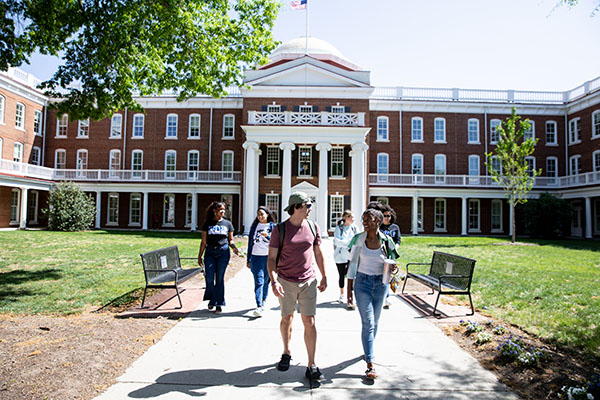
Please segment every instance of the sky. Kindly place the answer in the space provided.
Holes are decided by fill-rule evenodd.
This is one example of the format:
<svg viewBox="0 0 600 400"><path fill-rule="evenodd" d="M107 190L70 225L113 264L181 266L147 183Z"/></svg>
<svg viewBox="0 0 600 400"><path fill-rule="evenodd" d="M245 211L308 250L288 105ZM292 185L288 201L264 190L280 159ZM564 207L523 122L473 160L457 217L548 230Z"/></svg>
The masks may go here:
<svg viewBox="0 0 600 400"><path fill-rule="evenodd" d="M580 0L580 4L573 8L561 7L554 9L558 0L308 0L309 35L330 43L352 62L371 72L371 86L393 86L443 88L503 89L546 91L563 91L572 89L600 75L600 14L589 16L599 0ZM273 30L275 39L283 43L306 34L306 10L291 10L290 0L285 0ZM23 64L21 68L41 79L48 79L56 68L57 61L34 55L29 66Z"/></svg>

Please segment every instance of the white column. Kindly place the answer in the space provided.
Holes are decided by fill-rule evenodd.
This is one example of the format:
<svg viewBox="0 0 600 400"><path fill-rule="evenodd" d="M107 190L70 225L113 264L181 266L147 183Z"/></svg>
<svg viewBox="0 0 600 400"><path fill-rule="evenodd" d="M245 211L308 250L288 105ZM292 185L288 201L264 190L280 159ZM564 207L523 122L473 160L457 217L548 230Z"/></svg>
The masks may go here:
<svg viewBox="0 0 600 400"><path fill-rule="evenodd" d="M257 142L247 141L242 145L246 152L245 178L244 185L244 233L248 235L250 227L255 216L258 202L258 154L259 146Z"/></svg>
<svg viewBox="0 0 600 400"><path fill-rule="evenodd" d="M281 201L282 211L288 204L289 196L291 193L291 182L292 160L291 152L295 149L294 143L290 142L284 142L280 144L280 147L283 151L282 176L282 182Z"/></svg>
<svg viewBox="0 0 600 400"><path fill-rule="evenodd" d="M352 211L357 215L361 215L365 209L366 205L366 163L365 156L368 145L363 142L357 142L352 145L352 150L350 151L352 176L351 185L351 193L352 197L351 201L352 207Z"/></svg>
<svg viewBox="0 0 600 400"><path fill-rule="evenodd" d="M19 229L26 229L27 218L28 194L28 189L24 187L21 188L20 210L20 224Z"/></svg>
<svg viewBox="0 0 600 400"><path fill-rule="evenodd" d="M328 191L328 151L330 151L332 147L330 143L325 142L321 142L316 145L316 150L319 151L319 172L318 177L319 181L318 200L318 209L317 222L321 230L322 237L328 237L327 229L328 227L327 217Z"/></svg>
<svg viewBox="0 0 600 400"><path fill-rule="evenodd" d="M418 202L419 196L418 198L418 193L415 193L412 198L413 202L412 211L412 234L416 236L417 234L418 236Z"/></svg>
<svg viewBox="0 0 600 400"><path fill-rule="evenodd" d="M592 217L591 198L589 197L585 197L585 238L591 239L592 237Z"/></svg>
<svg viewBox="0 0 600 400"><path fill-rule="evenodd" d="M196 192L192 192L192 211L191 220L192 218L191 225L191 231L193 232L197 230L197 220L198 216L197 203L197 194Z"/></svg>
<svg viewBox="0 0 600 400"><path fill-rule="evenodd" d="M95 224L96 229L100 229L101 225L101 191L96 191L96 226Z"/></svg>
<svg viewBox="0 0 600 400"><path fill-rule="evenodd" d="M467 233L467 217L468 219L467 212L467 198L462 196L461 201L462 205L461 222L462 220L461 229L461 235L466 237Z"/></svg>
<svg viewBox="0 0 600 400"><path fill-rule="evenodd" d="M142 230L148 230L148 211L149 213L148 206L149 201L148 199L149 193L147 192L143 192L142 215Z"/></svg>

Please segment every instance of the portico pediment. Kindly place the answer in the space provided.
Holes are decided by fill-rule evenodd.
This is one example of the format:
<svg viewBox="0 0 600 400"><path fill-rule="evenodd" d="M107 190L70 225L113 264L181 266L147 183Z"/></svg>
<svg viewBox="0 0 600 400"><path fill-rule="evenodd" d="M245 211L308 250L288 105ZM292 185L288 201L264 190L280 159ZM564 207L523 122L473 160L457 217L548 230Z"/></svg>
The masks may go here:
<svg viewBox="0 0 600 400"><path fill-rule="evenodd" d="M318 191L318 187L306 181L302 181L296 185L291 188L293 193L293 191L300 191L308 193L312 193L316 191Z"/></svg>
<svg viewBox="0 0 600 400"><path fill-rule="evenodd" d="M354 79L357 77L349 76L349 72L339 68L330 68L326 69L321 66L314 65L311 63L303 63L303 64L292 66L286 69L266 75L248 83L254 86L310 86L333 87L365 87L369 85Z"/></svg>

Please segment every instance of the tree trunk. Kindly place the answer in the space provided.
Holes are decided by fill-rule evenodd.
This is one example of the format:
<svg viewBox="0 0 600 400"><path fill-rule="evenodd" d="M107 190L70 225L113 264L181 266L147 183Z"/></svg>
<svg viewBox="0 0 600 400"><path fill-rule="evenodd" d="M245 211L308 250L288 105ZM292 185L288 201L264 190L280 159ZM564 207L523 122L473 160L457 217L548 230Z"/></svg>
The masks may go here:
<svg viewBox="0 0 600 400"><path fill-rule="evenodd" d="M512 211L512 218L511 222L512 230L511 242L514 243L516 242L516 222L515 207L514 203L511 202L510 207L511 205Z"/></svg>

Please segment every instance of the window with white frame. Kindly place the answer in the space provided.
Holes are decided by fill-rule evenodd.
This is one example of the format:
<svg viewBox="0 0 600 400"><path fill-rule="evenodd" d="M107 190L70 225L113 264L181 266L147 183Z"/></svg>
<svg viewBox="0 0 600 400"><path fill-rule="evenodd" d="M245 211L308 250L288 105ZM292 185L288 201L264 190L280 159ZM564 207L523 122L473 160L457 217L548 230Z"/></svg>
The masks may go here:
<svg viewBox="0 0 600 400"><path fill-rule="evenodd" d="M34 110L34 134L40 136L42 135L42 112L38 110Z"/></svg>
<svg viewBox="0 0 600 400"><path fill-rule="evenodd" d="M77 176L81 177L85 175L85 170L87 170L88 166L88 151L85 149L79 149L76 154L77 158L76 162Z"/></svg>
<svg viewBox="0 0 600 400"><path fill-rule="evenodd" d="M423 118L419 117L413 117L411 120L411 141L414 142L423 142Z"/></svg>
<svg viewBox="0 0 600 400"><path fill-rule="evenodd" d="M377 156L377 172L378 176L377 178L378 182L387 182L388 178L389 170L389 155L386 153L378 153Z"/></svg>
<svg viewBox="0 0 600 400"><path fill-rule="evenodd" d="M491 159L491 170L493 171L497 171L501 176L503 171L501 159L497 156L492 156Z"/></svg>
<svg viewBox="0 0 600 400"><path fill-rule="evenodd" d="M331 106L331 113L345 113L345 108L344 106L336 105L335 106Z"/></svg>
<svg viewBox="0 0 600 400"><path fill-rule="evenodd" d="M223 179L233 179L234 161L233 157L234 155L233 151L227 150L222 152L222 165Z"/></svg>
<svg viewBox="0 0 600 400"><path fill-rule="evenodd" d="M469 180L470 183L479 183L480 169L480 157L477 155L469 155L468 160L468 172L470 177Z"/></svg>
<svg viewBox="0 0 600 400"><path fill-rule="evenodd" d="M491 201L491 232L502 232L503 228L502 227L502 200L496 199Z"/></svg>
<svg viewBox="0 0 600 400"><path fill-rule="evenodd" d="M377 119L377 141L389 141L389 121L388 117L384 116L379 116Z"/></svg>
<svg viewBox="0 0 600 400"><path fill-rule="evenodd" d="M119 193L108 193L108 206L107 221L107 225L118 225L119 211Z"/></svg>
<svg viewBox="0 0 600 400"><path fill-rule="evenodd" d="M312 147L308 146L300 146L298 152L299 155L298 160L298 176L303 177L308 177L312 176Z"/></svg>
<svg viewBox="0 0 600 400"><path fill-rule="evenodd" d="M527 167L526 172L528 176L533 177L535 172L535 157L531 156L527 156L524 160L527 165Z"/></svg>
<svg viewBox="0 0 600 400"><path fill-rule="evenodd" d="M109 170L111 171L110 176L115 176L119 175L115 172L121 169L121 151L116 149L112 149L114 150L110 150L109 157Z"/></svg>
<svg viewBox="0 0 600 400"><path fill-rule="evenodd" d="M581 172L581 156L579 155L575 155L570 157L570 163L569 161L570 169L570 175L579 175Z"/></svg>
<svg viewBox="0 0 600 400"><path fill-rule="evenodd" d="M279 218L279 195L270 193L265 195L265 205L272 213L275 219L275 221L280 221Z"/></svg>
<svg viewBox="0 0 600 400"><path fill-rule="evenodd" d="M468 143L471 144L478 144L480 143L479 134L479 120L474 118L472 118L468 120Z"/></svg>
<svg viewBox="0 0 600 400"><path fill-rule="evenodd" d="M300 105L299 108L299 112L304 113L312 113L313 111L313 106L311 105Z"/></svg>
<svg viewBox="0 0 600 400"><path fill-rule="evenodd" d="M30 190L28 194L28 207L27 216L29 224L38 224L38 212L39 192L36 190Z"/></svg>
<svg viewBox="0 0 600 400"><path fill-rule="evenodd" d="M331 177L340 178L344 176L344 147L333 147L331 150Z"/></svg>
<svg viewBox="0 0 600 400"><path fill-rule="evenodd" d="M423 198L418 198L417 201L417 230L419 231L423 231L424 229L424 211L423 213L424 207L424 203Z"/></svg>
<svg viewBox="0 0 600 400"><path fill-rule="evenodd" d="M547 157L546 160L546 177L549 178L548 181L551 185L556 183L558 161L556 157Z"/></svg>
<svg viewBox="0 0 600 400"><path fill-rule="evenodd" d="M279 176L280 154L280 150L278 146L267 146L266 159L266 169L267 167L266 176Z"/></svg>
<svg viewBox="0 0 600 400"><path fill-rule="evenodd" d="M141 226L141 218L142 198L140 193L132 193L130 197L129 223L130 226Z"/></svg>
<svg viewBox="0 0 600 400"><path fill-rule="evenodd" d="M40 160L41 150L38 146L34 146L32 149L31 158L31 164L40 166Z"/></svg>
<svg viewBox="0 0 600 400"><path fill-rule="evenodd" d="M469 232L480 232L480 199L468 199L468 228Z"/></svg>
<svg viewBox="0 0 600 400"><path fill-rule="evenodd" d="M186 212L185 227L191 227L192 223L193 205L193 197L194 195L190 193L189 192L186 196Z"/></svg>
<svg viewBox="0 0 600 400"><path fill-rule="evenodd" d="M136 138L139 139L144 137L145 119L145 115L140 113L141 114L134 114L133 119L133 123L132 138Z"/></svg>
<svg viewBox="0 0 600 400"><path fill-rule="evenodd" d="M169 227L173 227L175 224L175 194L164 194L163 222L163 226Z"/></svg>
<svg viewBox="0 0 600 400"><path fill-rule="evenodd" d="M24 130L25 126L25 105L21 103L16 103L15 120L15 128L22 130Z"/></svg>
<svg viewBox="0 0 600 400"><path fill-rule="evenodd" d="M501 121L498 119L492 119L490 122L490 144L497 144L500 138L500 134L498 130L499 125L500 127Z"/></svg>
<svg viewBox="0 0 600 400"><path fill-rule="evenodd" d="M434 159L435 177L435 182L440 183L445 181L446 169L446 155L442 154L436 154Z"/></svg>
<svg viewBox="0 0 600 400"><path fill-rule="evenodd" d="M434 232L446 232L446 199L435 199L434 204Z"/></svg>
<svg viewBox="0 0 600 400"><path fill-rule="evenodd" d="M330 195L330 214L329 229L335 229L337 222L341 219L344 209L343 200L343 195Z"/></svg>
<svg viewBox="0 0 600 400"><path fill-rule="evenodd" d="M175 179L176 175L176 151L174 150L167 150L165 153L165 178L168 179Z"/></svg>
<svg viewBox="0 0 600 400"><path fill-rule="evenodd" d="M0 124L4 124L5 122L5 104L6 104L4 96L0 95Z"/></svg>
<svg viewBox="0 0 600 400"><path fill-rule="evenodd" d="M377 201L384 205L389 205L389 198L387 197L377 197L376 200Z"/></svg>
<svg viewBox="0 0 600 400"><path fill-rule="evenodd" d="M225 207L225 215L224 217L229 220L233 219L232 218L233 197L233 195L231 194L221 194L221 202L224 203Z"/></svg>
<svg viewBox="0 0 600 400"><path fill-rule="evenodd" d="M556 145L557 143L557 123L554 121L546 121L545 126L546 145Z"/></svg>
<svg viewBox="0 0 600 400"><path fill-rule="evenodd" d="M200 114L191 114L189 117L189 121L188 138L193 139L198 139L200 138L200 134L201 118Z"/></svg>
<svg viewBox="0 0 600 400"><path fill-rule="evenodd" d="M15 142L13 148L13 161L15 162L22 163L23 161L23 144L19 142Z"/></svg>
<svg viewBox="0 0 600 400"><path fill-rule="evenodd" d="M578 143L581 141L581 131L580 118L575 118L569 121L569 123L568 134L569 132L569 144L573 144Z"/></svg>
<svg viewBox="0 0 600 400"><path fill-rule="evenodd" d="M122 134L122 115L120 114L114 114L111 119L111 123L110 138L120 138Z"/></svg>
<svg viewBox="0 0 600 400"><path fill-rule="evenodd" d="M446 122L445 118L441 118L439 117L434 119L434 143L446 143Z"/></svg>
<svg viewBox="0 0 600 400"><path fill-rule="evenodd" d="M535 122L531 120L527 119L530 125L528 129L524 130L523 140L534 139L535 139Z"/></svg>
<svg viewBox="0 0 600 400"><path fill-rule="evenodd" d="M416 182L422 182L423 168L423 155L421 154L414 154L412 155L411 166L412 166L411 171L413 178Z"/></svg>
<svg viewBox="0 0 600 400"><path fill-rule="evenodd" d="M599 138L600 136L600 110L597 110L592 113L592 138Z"/></svg>
<svg viewBox="0 0 600 400"><path fill-rule="evenodd" d="M273 104L274 105L267 105L267 112L281 112L281 105L277 105Z"/></svg>
<svg viewBox="0 0 600 400"><path fill-rule="evenodd" d="M68 114L64 114L59 118L57 120L57 124L56 137L64 138L67 137L68 125L68 121L69 119Z"/></svg>
<svg viewBox="0 0 600 400"><path fill-rule="evenodd" d="M178 115L176 114L168 114L166 118L166 131L165 138L171 138L169 139L177 138L178 124Z"/></svg>
<svg viewBox="0 0 600 400"><path fill-rule="evenodd" d="M195 150L192 150L188 152L188 178L191 179L195 179L199 170L199 151Z"/></svg>
<svg viewBox="0 0 600 400"><path fill-rule="evenodd" d="M56 150L55 151L55 163L54 168L57 169L65 169L66 167L66 150L62 149L58 149Z"/></svg>
<svg viewBox="0 0 600 400"><path fill-rule="evenodd" d="M133 150L132 153L131 170L132 168L132 177L137 178L141 178L142 176L143 162L143 151L141 150Z"/></svg>
<svg viewBox="0 0 600 400"><path fill-rule="evenodd" d="M233 114L226 114L223 118L223 134L222 138L225 139L234 139L234 135L235 117Z"/></svg>
<svg viewBox="0 0 600 400"><path fill-rule="evenodd" d="M596 172L600 172L600 150L598 150L593 152L593 157L592 155L593 163L593 171Z"/></svg>
<svg viewBox="0 0 600 400"><path fill-rule="evenodd" d="M78 122L78 129L77 138L88 138L89 136L89 128L90 122L89 117L88 119L80 120Z"/></svg>
<svg viewBox="0 0 600 400"><path fill-rule="evenodd" d="M17 224L19 223L20 205L20 190L15 188L11 190L10 216L10 224Z"/></svg>

